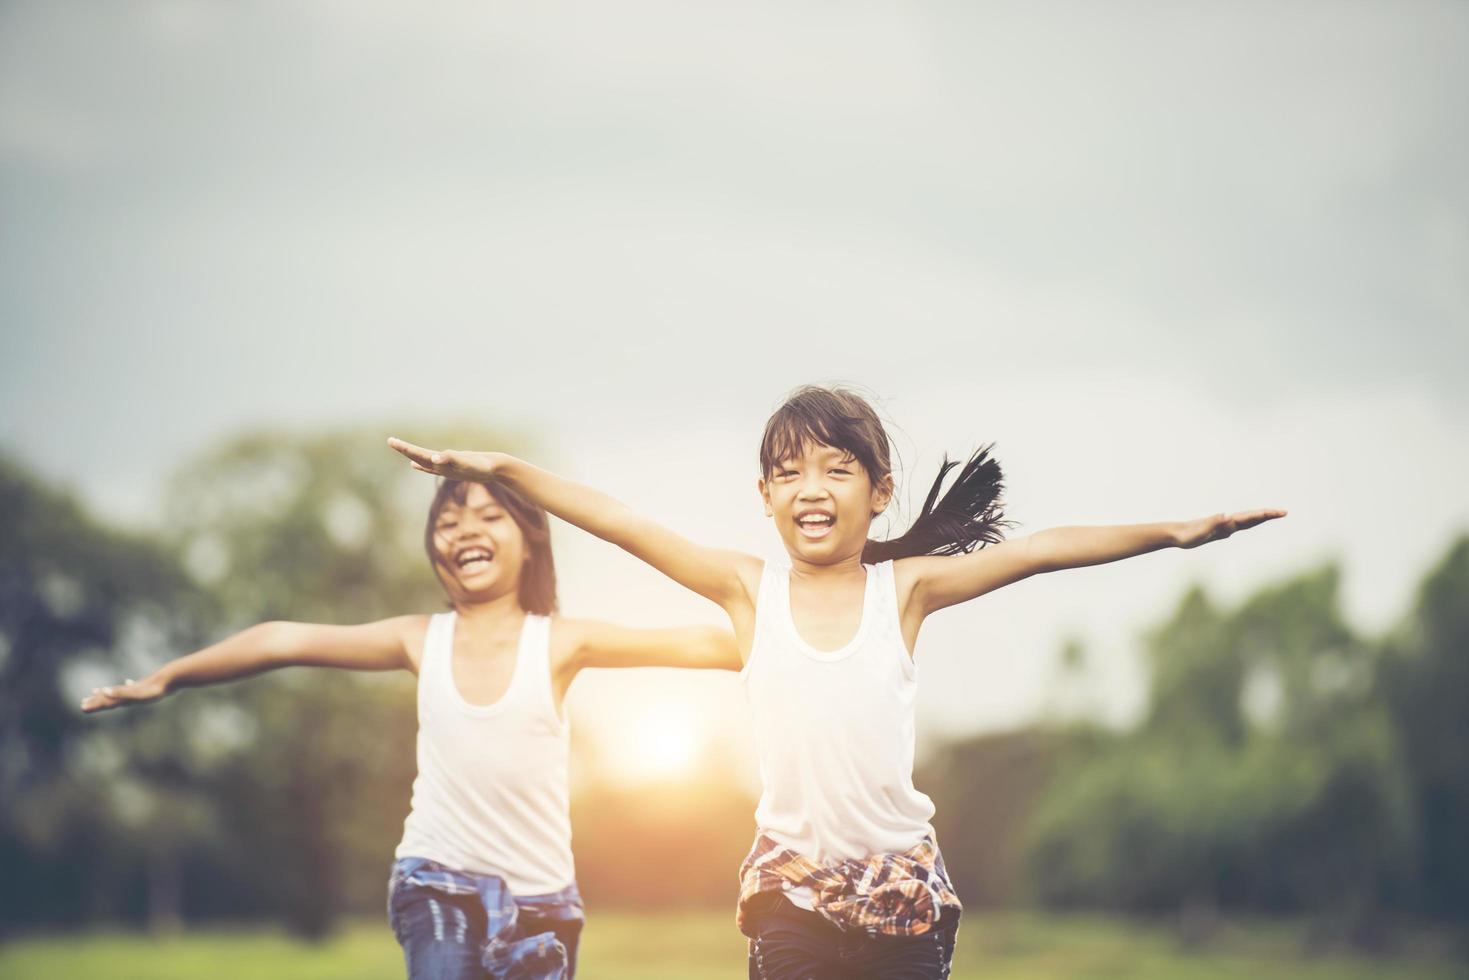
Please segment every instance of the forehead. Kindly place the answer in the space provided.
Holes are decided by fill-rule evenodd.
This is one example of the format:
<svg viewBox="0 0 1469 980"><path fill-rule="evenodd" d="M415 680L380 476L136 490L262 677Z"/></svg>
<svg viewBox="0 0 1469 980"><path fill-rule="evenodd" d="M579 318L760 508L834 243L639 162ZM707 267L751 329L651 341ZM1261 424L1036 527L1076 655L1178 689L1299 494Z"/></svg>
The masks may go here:
<svg viewBox="0 0 1469 980"><path fill-rule="evenodd" d="M779 462L807 461L812 462L826 462L856 459L850 451L822 443L813 439L807 439L791 451L779 457Z"/></svg>
<svg viewBox="0 0 1469 980"><path fill-rule="evenodd" d="M499 503L485 487L479 484L470 484L465 488L462 504L452 495L446 500L440 512L441 516L448 513L458 513L464 510L499 509Z"/></svg>

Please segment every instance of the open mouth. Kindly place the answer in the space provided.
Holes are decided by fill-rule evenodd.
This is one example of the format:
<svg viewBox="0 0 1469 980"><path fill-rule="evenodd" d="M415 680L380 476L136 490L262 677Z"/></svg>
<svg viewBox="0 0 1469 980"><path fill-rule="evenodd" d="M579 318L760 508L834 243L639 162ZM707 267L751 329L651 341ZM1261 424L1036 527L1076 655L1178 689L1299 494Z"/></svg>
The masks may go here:
<svg viewBox="0 0 1469 980"><path fill-rule="evenodd" d="M476 546L463 549L455 553L454 560L460 571L467 574L474 574L488 569L494 557L493 552L485 548Z"/></svg>
<svg viewBox="0 0 1469 980"><path fill-rule="evenodd" d="M808 540L819 540L829 535L834 527L836 519L834 514L821 511L810 510L797 513L795 520L797 528L801 535Z"/></svg>

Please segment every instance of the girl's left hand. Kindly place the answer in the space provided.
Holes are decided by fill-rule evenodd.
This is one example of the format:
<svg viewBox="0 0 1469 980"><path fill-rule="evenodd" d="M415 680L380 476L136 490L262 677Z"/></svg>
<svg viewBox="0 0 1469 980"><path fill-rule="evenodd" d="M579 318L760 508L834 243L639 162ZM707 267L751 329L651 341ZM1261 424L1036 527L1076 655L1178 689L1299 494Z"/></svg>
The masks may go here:
<svg viewBox="0 0 1469 980"><path fill-rule="evenodd" d="M1210 542L1227 538L1237 531L1250 529L1266 522L1286 516L1286 510L1268 508L1231 514L1219 514L1183 523L1179 528L1177 546L1181 548L1193 548Z"/></svg>
<svg viewBox="0 0 1469 980"><path fill-rule="evenodd" d="M409 459L414 469L454 480L477 482L491 479L507 457L502 453L486 452L430 450L395 438L388 438L388 446Z"/></svg>

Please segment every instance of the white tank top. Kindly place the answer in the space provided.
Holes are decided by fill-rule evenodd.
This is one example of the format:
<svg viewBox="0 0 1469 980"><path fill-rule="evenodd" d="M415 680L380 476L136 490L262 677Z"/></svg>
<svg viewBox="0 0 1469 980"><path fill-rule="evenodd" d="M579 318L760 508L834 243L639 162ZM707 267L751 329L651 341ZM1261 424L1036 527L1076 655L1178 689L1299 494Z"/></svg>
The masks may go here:
<svg viewBox="0 0 1469 980"><path fill-rule="evenodd" d="M867 574L861 623L852 639L838 651L819 651L798 635L790 610L789 567L767 561L757 597L755 635L749 659L742 672L751 709L763 791L755 816L760 831L818 863L906 851L932 833L933 802L913 786L917 668L903 641L892 562L864 566Z"/></svg>
<svg viewBox="0 0 1469 980"><path fill-rule="evenodd" d="M452 680L452 658L456 613L433 615L425 638L418 684L417 775L413 785L411 809L395 857L422 857L462 871L501 876L515 896L541 895L559 891L574 882L568 795L568 726L557 714L551 684L549 653L550 619L526 615L509 686L501 698L488 706L466 702Z"/></svg>

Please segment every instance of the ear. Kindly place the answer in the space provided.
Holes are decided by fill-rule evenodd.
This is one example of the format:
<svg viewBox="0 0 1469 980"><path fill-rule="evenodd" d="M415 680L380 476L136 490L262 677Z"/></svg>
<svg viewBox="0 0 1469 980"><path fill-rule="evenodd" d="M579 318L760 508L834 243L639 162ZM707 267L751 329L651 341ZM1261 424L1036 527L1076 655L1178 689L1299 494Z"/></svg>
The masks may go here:
<svg viewBox="0 0 1469 980"><path fill-rule="evenodd" d="M766 517L773 517L773 506L767 481L762 477L757 480L757 491L761 496L764 506L764 513Z"/></svg>
<svg viewBox="0 0 1469 980"><path fill-rule="evenodd" d="M893 480L890 473L875 485L872 492L871 503L872 514L874 518L884 512L890 504L894 490Z"/></svg>

